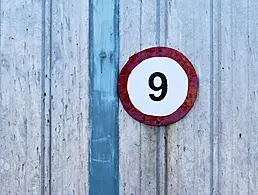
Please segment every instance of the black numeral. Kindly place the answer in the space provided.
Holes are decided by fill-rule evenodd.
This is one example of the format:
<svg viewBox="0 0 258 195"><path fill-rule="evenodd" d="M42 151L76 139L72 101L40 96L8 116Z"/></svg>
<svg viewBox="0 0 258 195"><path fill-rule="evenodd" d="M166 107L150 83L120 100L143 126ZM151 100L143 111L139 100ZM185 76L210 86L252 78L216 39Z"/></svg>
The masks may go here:
<svg viewBox="0 0 258 195"><path fill-rule="evenodd" d="M156 72L152 74L149 78L149 86L152 90L157 91L162 90L160 96L157 97L153 94L149 94L150 98L154 101L161 101L166 96L167 92L167 81L166 76L162 73L160 72ZM161 81L162 81L160 86L158 86L158 87L154 85L154 80L156 77L160 77Z"/></svg>

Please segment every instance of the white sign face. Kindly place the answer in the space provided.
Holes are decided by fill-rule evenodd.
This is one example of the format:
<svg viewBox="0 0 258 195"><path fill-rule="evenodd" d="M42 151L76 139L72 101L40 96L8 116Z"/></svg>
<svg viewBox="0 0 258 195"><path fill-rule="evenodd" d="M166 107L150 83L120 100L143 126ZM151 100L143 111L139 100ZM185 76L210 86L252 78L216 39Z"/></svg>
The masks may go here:
<svg viewBox="0 0 258 195"><path fill-rule="evenodd" d="M165 116L169 115L173 113L183 104L186 99L188 90L188 79L187 75L181 66L174 60L170 58L166 57L153 57L143 61L136 67L132 71L128 79L127 88L130 99L135 108L144 114L148 115L157 116Z"/></svg>

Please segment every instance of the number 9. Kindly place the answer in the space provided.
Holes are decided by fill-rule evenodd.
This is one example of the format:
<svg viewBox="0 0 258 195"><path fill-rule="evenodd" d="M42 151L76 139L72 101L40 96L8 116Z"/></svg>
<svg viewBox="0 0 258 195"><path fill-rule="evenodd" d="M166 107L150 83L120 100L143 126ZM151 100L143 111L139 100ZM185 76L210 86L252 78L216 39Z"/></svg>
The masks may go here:
<svg viewBox="0 0 258 195"><path fill-rule="evenodd" d="M149 78L149 86L152 90L157 91L162 90L160 96L157 97L153 94L149 94L149 97L154 101L159 101L163 100L167 93L167 81L166 77L163 73L159 72L156 72L152 74ZM156 77L160 77L161 81L162 81L160 86L158 87L154 85L154 80Z"/></svg>

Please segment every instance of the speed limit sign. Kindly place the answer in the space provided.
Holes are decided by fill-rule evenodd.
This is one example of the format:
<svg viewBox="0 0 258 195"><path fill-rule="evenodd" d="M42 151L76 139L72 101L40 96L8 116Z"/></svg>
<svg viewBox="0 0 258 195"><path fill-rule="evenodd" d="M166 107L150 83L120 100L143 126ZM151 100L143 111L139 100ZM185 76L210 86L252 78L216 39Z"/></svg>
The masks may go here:
<svg viewBox="0 0 258 195"><path fill-rule="evenodd" d="M136 120L147 125L156 126L162 126L171 124L176 122L183 118L191 109L196 99L198 87L198 80L196 72L190 61L180 52L174 49L166 47L154 47L142 51L131 56L120 72L118 80L118 92L122 105L129 115Z"/></svg>

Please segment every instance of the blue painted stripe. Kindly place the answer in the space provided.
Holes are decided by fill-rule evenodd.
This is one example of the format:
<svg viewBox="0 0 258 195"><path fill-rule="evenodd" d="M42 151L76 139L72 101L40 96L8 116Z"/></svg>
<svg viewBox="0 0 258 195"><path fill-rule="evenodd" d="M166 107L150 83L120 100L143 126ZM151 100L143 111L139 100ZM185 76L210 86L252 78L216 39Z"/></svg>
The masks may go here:
<svg viewBox="0 0 258 195"><path fill-rule="evenodd" d="M89 84L89 195L115 195L119 194L118 152L118 105L117 86L119 49L119 35L118 0L90 0L89 9L90 9L89 20L89 79L90 77Z"/></svg>

